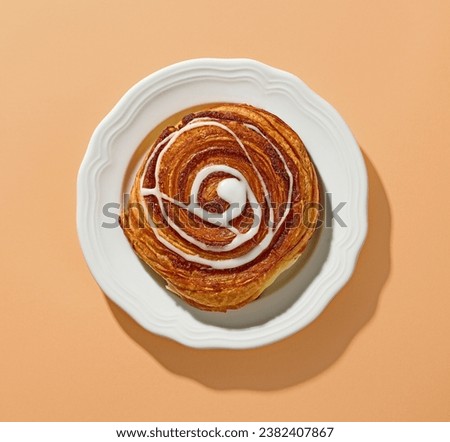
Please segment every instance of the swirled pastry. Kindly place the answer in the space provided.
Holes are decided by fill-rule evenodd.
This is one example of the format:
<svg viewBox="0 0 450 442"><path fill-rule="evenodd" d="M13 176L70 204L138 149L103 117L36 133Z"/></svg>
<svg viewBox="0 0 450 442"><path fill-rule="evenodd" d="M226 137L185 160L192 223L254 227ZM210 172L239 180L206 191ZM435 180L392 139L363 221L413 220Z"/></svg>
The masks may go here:
<svg viewBox="0 0 450 442"><path fill-rule="evenodd" d="M315 169L299 136L282 120L269 112L247 105L226 103L185 116L175 127L166 128L150 148L136 176L128 203L121 216L121 224L127 238L139 257L167 281L167 287L190 304L204 310L221 311L238 308L257 298L276 278L283 271L295 262L305 248L314 231L318 215L319 189Z"/></svg>

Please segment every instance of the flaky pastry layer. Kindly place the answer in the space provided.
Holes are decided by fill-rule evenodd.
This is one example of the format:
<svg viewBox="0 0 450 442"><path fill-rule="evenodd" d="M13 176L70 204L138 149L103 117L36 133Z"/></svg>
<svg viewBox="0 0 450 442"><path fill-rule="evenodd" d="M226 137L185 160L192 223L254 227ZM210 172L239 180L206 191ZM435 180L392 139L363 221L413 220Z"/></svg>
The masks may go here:
<svg viewBox="0 0 450 442"><path fill-rule="evenodd" d="M137 173L128 202L121 215L121 226L132 247L140 258L167 281L167 288L195 307L205 310L220 311L239 308L256 299L280 274L294 263L305 249L315 229L319 211L319 188L316 172L304 145L298 135L281 119L266 111L249 105L224 103L186 116L176 126L166 128L150 148ZM231 209L245 198L244 206Z"/></svg>

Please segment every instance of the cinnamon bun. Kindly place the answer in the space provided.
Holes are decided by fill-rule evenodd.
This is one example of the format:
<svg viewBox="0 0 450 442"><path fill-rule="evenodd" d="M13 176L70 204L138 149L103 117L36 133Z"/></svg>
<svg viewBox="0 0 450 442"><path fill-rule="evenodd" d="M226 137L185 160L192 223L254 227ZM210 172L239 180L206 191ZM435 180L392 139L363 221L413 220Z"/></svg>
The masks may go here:
<svg viewBox="0 0 450 442"><path fill-rule="evenodd" d="M121 215L121 225L126 236L139 257L166 280L167 288L195 307L212 311L224 311L241 307L258 297L278 276L298 259L314 232L318 216L319 190L316 172L305 147L298 135L282 120L269 112L249 105L224 103L187 115L175 126L167 127L151 146L138 171L127 203Z"/></svg>

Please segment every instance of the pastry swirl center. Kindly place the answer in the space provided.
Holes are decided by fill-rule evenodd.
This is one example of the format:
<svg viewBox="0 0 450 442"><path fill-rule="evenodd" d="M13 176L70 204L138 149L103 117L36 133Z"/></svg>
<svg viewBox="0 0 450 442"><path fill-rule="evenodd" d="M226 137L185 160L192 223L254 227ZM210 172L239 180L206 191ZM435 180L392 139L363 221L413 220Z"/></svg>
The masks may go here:
<svg viewBox="0 0 450 442"><path fill-rule="evenodd" d="M237 215L233 215L232 218L234 218L243 211L242 209L246 202L246 189L244 184L239 180L235 178L226 178L218 184L217 191L218 195L224 200L230 204L230 206L236 207L241 209Z"/></svg>
<svg viewBox="0 0 450 442"><path fill-rule="evenodd" d="M232 269L246 264L257 258L271 243L275 235L290 211L293 186L293 176L282 153L256 126L245 124L246 129L255 132L269 143L278 158L282 163L289 182L286 201L281 201L285 205L280 217L276 216L267 185L260 170L253 160L242 141L230 127L213 119L198 118L191 121L185 126L170 134L156 146L145 165L141 178L141 197L153 195L156 199L163 217L169 227L190 244L209 253L213 252L219 254L215 260L197 253L188 252L185 248L180 248L159 231L151 217L147 216L148 221L158 240L169 249L189 261L208 266L215 269ZM254 175L263 199L258 199L243 173L235 168L225 164L209 164L197 171L191 186L188 204L170 196L162 191L159 184L162 158L179 137L187 131L206 126L218 128L231 135L243 153ZM188 233L168 216L164 202L172 204L181 208L217 227L224 228L233 234L231 241L225 244L217 245L206 244ZM199 203L199 197L201 186L210 175L224 172L227 176L217 184L217 195L230 206L224 211L209 211ZM242 214L247 204L251 207L253 214L253 223L244 233L231 223ZM256 237L261 239L245 253L229 258L220 259L220 253L236 250ZM157 154L154 171L155 187L149 188L144 186L144 180L150 163ZM263 210L263 205L267 209L267 217ZM267 223L263 226L263 218ZM263 235L259 234L262 228Z"/></svg>

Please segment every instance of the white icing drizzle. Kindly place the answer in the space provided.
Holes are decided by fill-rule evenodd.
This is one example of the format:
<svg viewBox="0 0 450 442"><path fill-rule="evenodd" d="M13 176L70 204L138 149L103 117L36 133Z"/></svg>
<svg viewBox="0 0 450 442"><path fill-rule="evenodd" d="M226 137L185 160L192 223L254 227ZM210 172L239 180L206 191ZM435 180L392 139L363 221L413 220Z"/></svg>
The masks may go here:
<svg viewBox="0 0 450 442"><path fill-rule="evenodd" d="M239 137L227 126L214 120L203 117L191 120L188 124L179 130L170 134L156 146L145 164L140 183L141 191L141 198L148 195L152 195L156 197L163 216L168 225L188 242L203 250L210 252L224 252L233 250L250 240L257 234L261 226L262 216L262 209L252 189L242 173L230 166L219 164L208 165L201 169L197 174L191 187L189 204L185 204L167 195L159 189L159 174L162 158L180 135L185 132L198 127L207 126L216 126L231 134L245 154L253 168L263 190L269 211L269 226L261 242L244 254L233 258L221 259L210 259L197 254L188 253L168 241L158 230L150 216L146 217L158 240L170 250L187 260L219 270L235 268L246 264L257 258L270 244L274 236L289 213L292 196L293 182L293 176L281 152L257 127L247 124L245 126L263 136L271 145L282 161L289 179L288 201L283 215L274 226L274 212L266 184ZM189 211L200 218L214 225L227 229L235 235L228 244L217 246L206 244L193 237L175 223L166 213L163 200L167 201ZM225 178L219 182L217 189L218 196L230 204L228 209L221 213L211 212L201 207L198 201L198 196L201 184L210 175L217 172L224 172L232 176ZM231 225L232 220L240 215L248 202L253 210L253 224L244 234L237 229ZM155 183L154 188L146 188L143 184L148 167L157 152L167 142L157 157L154 173ZM144 201L143 205L147 214L147 206Z"/></svg>

